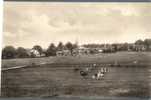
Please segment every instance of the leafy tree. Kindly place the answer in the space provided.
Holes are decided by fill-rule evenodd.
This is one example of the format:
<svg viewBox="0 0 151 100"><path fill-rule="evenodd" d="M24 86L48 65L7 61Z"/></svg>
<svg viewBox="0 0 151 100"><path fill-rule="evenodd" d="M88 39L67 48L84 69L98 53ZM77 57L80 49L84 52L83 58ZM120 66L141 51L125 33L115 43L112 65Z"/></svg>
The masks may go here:
<svg viewBox="0 0 151 100"><path fill-rule="evenodd" d="M67 42L65 46L66 46L66 48L70 50L71 48L72 50L73 46L71 42Z"/></svg>
<svg viewBox="0 0 151 100"><path fill-rule="evenodd" d="M144 41L140 39L136 41L135 44L138 45L143 45L144 43Z"/></svg>
<svg viewBox="0 0 151 100"><path fill-rule="evenodd" d="M129 48L129 44L128 43L124 43L123 45L122 43L122 48L120 48L124 51L127 51Z"/></svg>
<svg viewBox="0 0 151 100"><path fill-rule="evenodd" d="M3 48L2 53L2 59L9 59L17 57L16 56L16 49L12 46L7 46Z"/></svg>
<svg viewBox="0 0 151 100"><path fill-rule="evenodd" d="M56 54L56 48L54 44L52 42L46 51L46 56L55 56Z"/></svg>
<svg viewBox="0 0 151 100"><path fill-rule="evenodd" d="M70 51L72 55L73 48L74 48L72 43L71 42L67 42L65 46L69 51L70 49Z"/></svg>
<svg viewBox="0 0 151 100"><path fill-rule="evenodd" d="M63 50L64 48L64 46L62 42L59 42L58 47L57 45L57 50Z"/></svg>
<svg viewBox="0 0 151 100"><path fill-rule="evenodd" d="M28 52L27 54L27 50L22 47L18 47L16 51L17 51L17 57L20 58L24 58L29 57Z"/></svg>
<svg viewBox="0 0 151 100"><path fill-rule="evenodd" d="M112 47L113 47L115 51L118 51L118 44L114 43L113 45L112 43Z"/></svg>
<svg viewBox="0 0 151 100"><path fill-rule="evenodd" d="M77 48L78 46L78 44L76 43L74 44L73 45L73 49Z"/></svg>
<svg viewBox="0 0 151 100"><path fill-rule="evenodd" d="M40 53L40 56L43 52L43 50L41 46L37 45L36 45L32 48L36 50Z"/></svg>
<svg viewBox="0 0 151 100"><path fill-rule="evenodd" d="M147 50L150 50L151 48L150 49L151 43L151 39L145 39L144 42L144 44L147 48Z"/></svg>
<svg viewBox="0 0 151 100"><path fill-rule="evenodd" d="M70 43L72 42L67 42L65 46L69 51L70 49L71 55L73 53L73 49L77 48L78 46L75 42L75 44Z"/></svg>

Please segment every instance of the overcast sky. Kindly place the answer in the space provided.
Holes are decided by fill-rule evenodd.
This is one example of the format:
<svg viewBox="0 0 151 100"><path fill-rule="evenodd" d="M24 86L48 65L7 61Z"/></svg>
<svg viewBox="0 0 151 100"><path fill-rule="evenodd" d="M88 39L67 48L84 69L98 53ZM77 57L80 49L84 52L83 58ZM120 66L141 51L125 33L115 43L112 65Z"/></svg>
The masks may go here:
<svg viewBox="0 0 151 100"><path fill-rule="evenodd" d="M26 48L30 48L37 44L41 45L43 48L47 48L49 44L53 42L53 43L57 44L61 40L64 44L68 41L74 42L77 41L81 44L88 43L100 43L129 42L133 42L138 39L151 38L151 3L52 3L42 2L44 3L32 2L28 3L22 2L19 3L15 2L4 2L4 19L3 46L10 45L17 47L21 46Z"/></svg>

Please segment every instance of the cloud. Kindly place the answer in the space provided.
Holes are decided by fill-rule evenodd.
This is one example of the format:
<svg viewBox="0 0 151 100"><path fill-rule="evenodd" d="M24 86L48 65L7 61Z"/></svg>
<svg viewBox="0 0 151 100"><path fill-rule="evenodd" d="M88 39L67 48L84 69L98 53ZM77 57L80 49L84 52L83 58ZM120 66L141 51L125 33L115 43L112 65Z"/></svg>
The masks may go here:
<svg viewBox="0 0 151 100"><path fill-rule="evenodd" d="M13 38L11 37L15 37L17 36L9 32L5 32L3 33L4 37L8 37Z"/></svg>
<svg viewBox="0 0 151 100"><path fill-rule="evenodd" d="M145 3L138 4L130 3L91 3L38 3L32 2L28 3L22 2L23 3L11 2L5 2L4 5L4 42L6 45L11 44L16 46L20 46L31 47L36 44L42 45L45 48L52 42L56 43L60 41L66 42L69 41L74 42L78 39L80 44L84 43L93 42L101 43L108 42L123 42L125 41L132 42L139 38L145 38L151 37L150 33L151 31L151 19L150 21L151 13L151 4Z"/></svg>

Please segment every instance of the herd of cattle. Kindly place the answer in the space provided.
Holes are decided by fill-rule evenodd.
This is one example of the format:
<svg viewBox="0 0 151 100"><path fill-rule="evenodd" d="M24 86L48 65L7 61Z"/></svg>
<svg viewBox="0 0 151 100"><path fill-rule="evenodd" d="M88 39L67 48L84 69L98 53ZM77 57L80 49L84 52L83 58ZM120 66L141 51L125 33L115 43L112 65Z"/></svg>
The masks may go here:
<svg viewBox="0 0 151 100"><path fill-rule="evenodd" d="M109 65L105 64L107 65L100 64L102 65L98 65L95 63L90 65L83 69L76 69L74 70L79 70L81 76L86 79L87 77L91 77L93 79L100 80L98 79L103 79L104 75L108 72L109 72L109 67L107 66L116 67L123 67L121 66L125 67L123 66L127 67L131 66L132 67L133 66L134 67L138 66L137 67L142 65L139 65L137 60L135 60L131 63L133 64L128 65L130 64L120 64L116 61L115 60L114 64L107 64Z"/></svg>
<svg viewBox="0 0 151 100"><path fill-rule="evenodd" d="M75 69L75 70L79 70L79 71L80 75L85 79L88 77L92 77L90 78L97 80L103 79L104 76L106 72L109 72L108 68L104 67L100 67L96 66L96 64L91 65L93 66L87 67L85 68L80 70L79 69Z"/></svg>

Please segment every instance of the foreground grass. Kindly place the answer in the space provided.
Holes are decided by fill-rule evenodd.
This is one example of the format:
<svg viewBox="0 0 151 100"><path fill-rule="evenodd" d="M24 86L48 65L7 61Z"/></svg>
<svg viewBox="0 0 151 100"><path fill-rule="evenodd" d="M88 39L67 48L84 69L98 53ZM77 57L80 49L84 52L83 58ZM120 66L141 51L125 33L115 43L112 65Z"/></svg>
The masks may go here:
<svg viewBox="0 0 151 100"><path fill-rule="evenodd" d="M2 68L8 68L16 66L29 65L33 64L34 62L34 64L53 63L64 63L66 64L79 63L77 64L82 63L106 63L108 64L117 62L121 64L133 64L135 60L136 61L140 64L151 64L151 52L119 52L115 53L101 54L94 55L90 55L74 56L57 57L51 57L35 58L30 58L18 59L2 60Z"/></svg>
<svg viewBox="0 0 151 100"><path fill-rule="evenodd" d="M57 57L39 58L25 59L21 59L3 60L3 67L10 67L18 65L31 65L25 68L18 69L2 71L2 92L1 92L3 97L23 97L38 96L43 97L60 96L64 95L77 96L102 96L137 97L149 97L151 93L150 92L150 72L151 68L149 64L151 63L151 54L144 52L140 53L136 52L117 52L119 53L94 55L80 56L74 57L70 56L66 57ZM104 64L109 63L113 63L117 62L121 64L134 64L134 61L137 61L137 64L144 64L144 67L116 67L107 66L109 70L105 75L104 79L100 80L92 80L91 76L85 79L80 76L79 71L74 70L76 66L73 64L77 64L79 69L85 69L84 63L100 63ZM50 63L52 64L36 65L31 66L32 63ZM101 65L97 68L102 67Z"/></svg>

